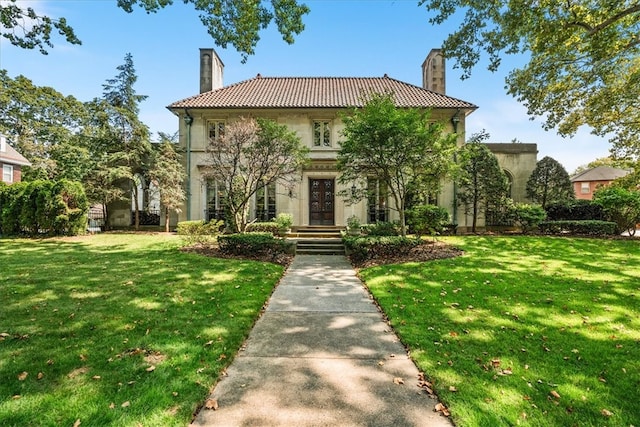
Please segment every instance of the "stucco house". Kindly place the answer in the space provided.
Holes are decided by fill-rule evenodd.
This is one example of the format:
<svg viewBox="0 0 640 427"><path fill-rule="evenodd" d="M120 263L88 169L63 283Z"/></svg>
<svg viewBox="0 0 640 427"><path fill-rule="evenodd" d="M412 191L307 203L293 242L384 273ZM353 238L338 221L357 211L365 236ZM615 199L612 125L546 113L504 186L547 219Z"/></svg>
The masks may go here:
<svg viewBox="0 0 640 427"><path fill-rule="evenodd" d="M0 134L0 167L2 171L2 175L0 177L0 182L11 184L21 181L22 169L23 166L31 166L31 163L23 156L15 150L12 146L8 144L7 138L2 134Z"/></svg>
<svg viewBox="0 0 640 427"><path fill-rule="evenodd" d="M341 187L337 180L336 158L343 128L340 113L346 110L363 106L363 97L375 93L392 93L398 106L431 110L431 120L443 122L449 132L456 133L458 146L465 143L465 118L477 108L475 104L445 95L445 61L439 49L430 52L422 65L422 87L400 81L386 75L379 77L267 77L262 75L223 87L223 63L213 49L200 49L200 93L173 103L167 107L179 118L180 147L184 150L187 170L187 201L178 221L220 217L224 202L224 194L216 182L205 178L207 165L206 148L208 141L223 132L225 124L243 117L261 117L273 119L295 131L310 150L310 164L302 173L296 187L290 190L273 186L258 191L251 212L252 219L267 220L273 218L277 213L285 212L293 215L294 227L315 226L345 226L348 217L355 214L363 224L380 220L389 221L399 218L384 190L374 176L368 179L369 198L355 205L347 205L336 193L350 189ZM460 208L454 206L454 183L445 181L436 203L449 211L454 223L464 226L469 222ZM526 159L524 183L514 184L514 189L522 187L522 198L524 198L524 184L536 162L535 156ZM515 182L522 179L518 161L511 159L512 172L509 177ZM529 150L533 144L516 144ZM504 153L503 161L516 152Z"/></svg>
<svg viewBox="0 0 640 427"><path fill-rule="evenodd" d="M592 200L593 194L597 188L608 185L614 180L625 176L629 174L630 170L621 169L608 166L600 166L588 169L578 174L574 175L571 179L574 188L574 192L577 199Z"/></svg>

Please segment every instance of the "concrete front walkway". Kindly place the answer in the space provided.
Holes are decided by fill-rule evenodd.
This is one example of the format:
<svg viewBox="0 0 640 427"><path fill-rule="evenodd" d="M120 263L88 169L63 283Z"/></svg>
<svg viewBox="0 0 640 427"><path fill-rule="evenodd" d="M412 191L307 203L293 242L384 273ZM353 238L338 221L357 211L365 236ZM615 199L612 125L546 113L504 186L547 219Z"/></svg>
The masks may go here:
<svg viewBox="0 0 640 427"><path fill-rule="evenodd" d="M418 371L388 325L344 256L297 255L269 301L267 309L250 334L245 347L238 355L214 390L211 399L217 400L218 410L204 409L197 415L192 426L434 426L451 427L453 423L433 410L437 402L418 387ZM393 382L400 377L404 384Z"/></svg>

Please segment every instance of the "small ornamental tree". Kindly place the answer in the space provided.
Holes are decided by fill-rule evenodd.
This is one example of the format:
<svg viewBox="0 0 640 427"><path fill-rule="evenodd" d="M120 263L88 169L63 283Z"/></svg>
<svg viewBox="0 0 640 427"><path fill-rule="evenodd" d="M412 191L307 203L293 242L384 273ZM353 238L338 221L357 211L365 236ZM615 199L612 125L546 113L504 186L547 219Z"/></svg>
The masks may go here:
<svg viewBox="0 0 640 427"><path fill-rule="evenodd" d="M429 112L416 109L397 108L391 95L374 94L363 108L354 110L343 118L344 125L343 136L337 158L337 167L341 174L338 179L339 183L350 186L355 182L361 183L368 177L375 177L385 186L394 203L390 206L398 211L402 236L406 235L405 209L410 192L418 185L427 193L434 193L438 190L441 180L452 168L452 155L455 148L455 135L445 134L443 125L431 120ZM348 201L353 203L367 197L366 184L362 189L348 192L344 194Z"/></svg>
<svg viewBox="0 0 640 427"><path fill-rule="evenodd" d="M568 174L564 167L558 161L546 155L544 158L537 162L536 166L528 180L526 186L527 197L533 202L539 204L545 209L548 204L568 202L575 199L575 196L572 183Z"/></svg>
<svg viewBox="0 0 640 427"><path fill-rule="evenodd" d="M542 206L522 203L515 204L515 221L520 225L521 229L524 234L539 227L540 224L546 219L547 215L546 211L541 207Z"/></svg>
<svg viewBox="0 0 640 427"><path fill-rule="evenodd" d="M185 190L183 185L185 177L185 173L184 168L180 161L179 156L176 152L169 136L161 133L160 135L162 142L155 153L154 160L149 171L149 176L153 182L157 185L161 204L165 210L165 231L169 233L170 219L170 212L181 213L181 207L186 198Z"/></svg>
<svg viewBox="0 0 640 427"><path fill-rule="evenodd" d="M426 235L435 236L441 233L450 222L450 219L448 211L442 207L426 204L428 205L418 205L413 207L407 211L407 223L417 236Z"/></svg>
<svg viewBox="0 0 640 427"><path fill-rule="evenodd" d="M277 183L290 188L298 179L302 168L308 161L308 148L304 147L296 133L272 120L242 118L226 126L223 136L210 140L208 148L208 170L206 175L224 186L227 197L226 202L230 217L226 218L231 229L236 232L244 232L247 221L251 200L259 188Z"/></svg>
<svg viewBox="0 0 640 427"><path fill-rule="evenodd" d="M483 213L487 212L488 207L498 205L507 196L508 188L508 178L499 166L496 156L490 151L488 147L479 142L486 138L486 134L477 134L472 136L470 140L458 150L458 159L459 169L457 179L459 190L457 195L459 204L463 206L466 214L472 216L472 232L476 231L478 217Z"/></svg>
<svg viewBox="0 0 640 427"><path fill-rule="evenodd" d="M616 186L602 187L595 192L593 198L593 202L601 206L608 221L616 222L618 228L617 232L621 233L627 230L631 235L635 235L636 224L640 222L640 191L630 190Z"/></svg>

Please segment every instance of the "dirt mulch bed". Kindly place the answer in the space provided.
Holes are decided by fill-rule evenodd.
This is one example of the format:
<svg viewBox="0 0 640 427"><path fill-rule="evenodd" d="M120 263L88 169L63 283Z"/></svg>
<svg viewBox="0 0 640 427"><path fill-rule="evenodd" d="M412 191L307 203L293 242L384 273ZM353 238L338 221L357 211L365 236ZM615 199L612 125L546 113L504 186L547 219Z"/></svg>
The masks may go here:
<svg viewBox="0 0 640 427"><path fill-rule="evenodd" d="M202 255L216 258L246 260L251 260L274 263L284 266L286 268L290 265L293 260L294 256L289 254L254 254L243 256L225 254L220 251L217 245L213 244L205 245L201 244L182 248L180 250L184 252L196 253Z"/></svg>
<svg viewBox="0 0 640 427"><path fill-rule="evenodd" d="M434 241L427 242L411 249L409 253L405 255L390 257L370 259L360 262L355 262L352 258L351 263L355 268L360 269L382 265L391 264L396 264L412 262L422 262L440 259L452 258L460 256L465 252L460 249L456 248L443 242Z"/></svg>
<svg viewBox="0 0 640 427"><path fill-rule="evenodd" d="M356 262L352 259L350 259L353 266L358 269L366 268L380 265L406 263L409 262L423 262L433 260L451 258L462 255L464 252L459 249L442 242L432 241L413 248L408 254L400 256L389 257L383 258L369 259L362 262ZM193 253L216 258L229 259L251 260L275 263L283 266L286 268L292 263L294 256L289 254L254 254L245 256L231 255L222 253L215 244L200 244L192 246L181 248L181 251Z"/></svg>

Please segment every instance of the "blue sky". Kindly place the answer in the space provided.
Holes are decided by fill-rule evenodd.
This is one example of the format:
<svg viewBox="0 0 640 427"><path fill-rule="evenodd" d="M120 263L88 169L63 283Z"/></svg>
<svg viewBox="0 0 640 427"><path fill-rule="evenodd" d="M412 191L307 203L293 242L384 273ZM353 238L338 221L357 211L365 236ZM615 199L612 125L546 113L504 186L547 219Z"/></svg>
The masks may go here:
<svg viewBox="0 0 640 427"><path fill-rule="evenodd" d="M51 86L65 95L72 95L84 102L102 95L102 83L118 74L116 68L123 63L126 54L131 52L138 77L136 92L149 97L141 105L141 119L154 133L160 131L171 133L177 131L179 120L164 107L173 102L199 93L198 63L199 48L214 47L224 63L224 85L251 78L259 73L265 76L338 76L353 77L388 76L421 86L421 64L430 50L439 47L455 22L433 27L429 23L429 11L418 6L418 0L306 0L312 12L304 18L306 28L293 45L285 44L273 25L263 32L255 54L243 65L240 55L230 47L223 49L216 46L191 6L176 0L174 5L149 16L140 8L129 14L118 8L115 0L42 0L22 2L49 16L65 17L83 43L79 46L69 45L60 38L53 39L55 46L46 57L35 50L19 49L0 41L0 68L6 69L12 78L22 74L40 86ZM470 79L460 80L460 71L453 68L453 60L447 64L447 94L476 104L480 107L467 118L467 136L484 129L491 135L490 142L509 142L513 140L538 144L538 157L551 156L563 164L569 173L594 159L608 155L609 143L583 129L573 139L563 139L553 131L547 132L542 129L540 120L530 121L523 107L504 90L504 76L523 58L507 58L498 73L491 73L479 65Z"/></svg>

